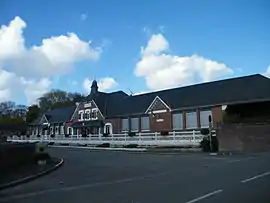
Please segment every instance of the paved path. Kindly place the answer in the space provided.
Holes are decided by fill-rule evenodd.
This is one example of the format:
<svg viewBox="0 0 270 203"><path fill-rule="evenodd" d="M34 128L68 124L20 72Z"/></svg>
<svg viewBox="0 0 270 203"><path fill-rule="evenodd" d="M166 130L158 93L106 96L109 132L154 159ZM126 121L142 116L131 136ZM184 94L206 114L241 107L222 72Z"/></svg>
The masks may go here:
<svg viewBox="0 0 270 203"><path fill-rule="evenodd" d="M65 165L58 170L48 175L31 182L9 189L0 192L0 202L25 203L30 203L34 202L43 203L47 202L54 203L64 202L67 203L85 203L83 202L100 203L112 202L119 203L166 203L170 202L185 203L192 203L196 202L203 203L215 202L222 203L239 203L243 202L248 203L258 202L263 203L270 203L270 154L266 153L257 155L213 156L198 154L163 155L157 154L144 154L120 152L102 151L95 152L84 149L54 148L49 150L56 156L65 157Z"/></svg>

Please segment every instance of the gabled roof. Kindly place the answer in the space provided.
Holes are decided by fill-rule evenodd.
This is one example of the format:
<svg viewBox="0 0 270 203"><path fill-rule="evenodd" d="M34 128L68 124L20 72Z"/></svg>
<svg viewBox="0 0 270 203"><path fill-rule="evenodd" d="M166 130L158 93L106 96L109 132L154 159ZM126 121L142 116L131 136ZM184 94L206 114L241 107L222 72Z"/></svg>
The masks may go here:
<svg viewBox="0 0 270 203"><path fill-rule="evenodd" d="M51 123L65 122L70 120L76 108L75 104L74 106L70 106L56 109L51 110L46 112L45 114L50 124Z"/></svg>
<svg viewBox="0 0 270 203"><path fill-rule="evenodd" d="M88 101L94 100L99 109L104 116L106 116L111 110L112 112L115 106L115 105L126 97L128 97L128 95L122 91L119 91L115 92L107 93L101 92L97 92L97 94L93 95L89 94L86 98L85 100Z"/></svg>
<svg viewBox="0 0 270 203"><path fill-rule="evenodd" d="M181 109L185 109L197 107L202 107L226 104L239 103L251 101L261 101L270 100L270 80L267 78L259 74L253 75L228 79L205 83L170 89L154 92L133 96L126 97L114 106L109 107L116 109L114 113L107 115L110 117L119 116L123 116L135 114L143 114L154 99L158 95L172 110Z"/></svg>
<svg viewBox="0 0 270 203"><path fill-rule="evenodd" d="M95 95L91 94L86 97L85 101L89 101L94 100L100 111L106 118L121 117L142 114L144 114L149 106L158 95L172 110L177 110L202 107L208 107L218 105L234 104L247 102L270 101L270 79L267 78L259 74L253 75L228 79L176 88L159 91L133 96L128 95L122 91L119 91L110 93L98 92ZM65 122L70 120L77 106L66 107L52 110L45 113L46 116L50 123ZM34 123L40 120L40 118L38 119Z"/></svg>

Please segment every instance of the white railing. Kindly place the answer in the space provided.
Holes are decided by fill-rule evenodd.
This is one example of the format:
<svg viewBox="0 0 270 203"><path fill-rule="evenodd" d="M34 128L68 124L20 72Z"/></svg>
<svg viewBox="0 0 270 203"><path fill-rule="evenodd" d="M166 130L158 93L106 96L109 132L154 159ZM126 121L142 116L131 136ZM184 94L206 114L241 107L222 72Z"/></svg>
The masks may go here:
<svg viewBox="0 0 270 203"><path fill-rule="evenodd" d="M128 136L128 134L114 134L106 136L100 135L88 135L87 137L83 137L80 135L73 135L66 137L63 135L57 135L54 137L50 137L50 135L42 135L38 138L36 135L26 136L19 136L21 137L16 136L8 137L8 141L17 142L53 142L56 144L67 144L74 145L78 144L89 145L93 145L93 146L105 143L109 143L116 146L122 146L130 144L137 144L141 146L195 146L193 147L199 146L200 142L203 138L203 135L201 135L200 131L194 131L170 132L169 131L169 135L160 135L160 133L137 133L136 136Z"/></svg>

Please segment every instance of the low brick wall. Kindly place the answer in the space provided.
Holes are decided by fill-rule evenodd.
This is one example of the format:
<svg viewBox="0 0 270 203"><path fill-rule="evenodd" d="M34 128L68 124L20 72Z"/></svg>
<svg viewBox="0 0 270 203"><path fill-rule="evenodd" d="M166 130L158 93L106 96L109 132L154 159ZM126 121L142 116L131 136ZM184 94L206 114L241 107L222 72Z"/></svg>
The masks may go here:
<svg viewBox="0 0 270 203"><path fill-rule="evenodd" d="M3 172L15 167L22 165L30 162L33 161L36 151L36 144L30 143L1 143L0 146L0 172Z"/></svg>
<svg viewBox="0 0 270 203"><path fill-rule="evenodd" d="M218 131L217 129L217 134L219 141L219 147L220 151L266 151L270 150L270 124L226 124L228 125L223 125Z"/></svg>

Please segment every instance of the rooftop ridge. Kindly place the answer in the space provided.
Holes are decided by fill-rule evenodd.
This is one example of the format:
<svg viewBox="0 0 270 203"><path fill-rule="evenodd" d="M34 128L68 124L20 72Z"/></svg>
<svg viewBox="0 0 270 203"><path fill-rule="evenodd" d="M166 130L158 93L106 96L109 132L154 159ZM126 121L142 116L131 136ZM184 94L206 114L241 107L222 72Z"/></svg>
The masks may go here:
<svg viewBox="0 0 270 203"><path fill-rule="evenodd" d="M188 85L184 86L176 87L160 90L149 92L141 94L130 96L131 97L138 97L142 95L148 95L160 93L164 92L169 91L175 90L188 88L203 85L212 84L214 83L227 81L238 80L246 78L257 77L261 77L266 78L263 75L259 74L249 74L251 75L247 75L238 77L228 78L217 80L205 82L193 84Z"/></svg>

